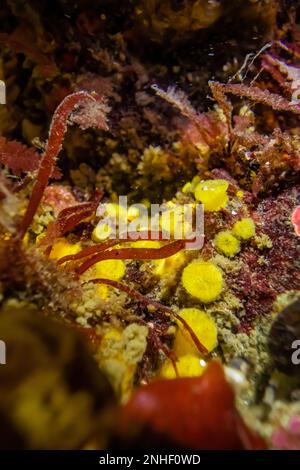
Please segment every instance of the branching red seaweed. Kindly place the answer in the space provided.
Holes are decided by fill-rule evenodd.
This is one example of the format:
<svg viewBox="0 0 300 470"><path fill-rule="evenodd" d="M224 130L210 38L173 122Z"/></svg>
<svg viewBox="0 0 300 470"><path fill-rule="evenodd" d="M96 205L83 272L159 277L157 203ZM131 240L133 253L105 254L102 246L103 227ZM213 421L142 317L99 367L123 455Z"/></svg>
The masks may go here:
<svg viewBox="0 0 300 470"><path fill-rule="evenodd" d="M221 94L225 94L229 93L240 97L244 97L249 99L255 102L267 105L273 109L279 111L288 111L296 114L300 114L300 105L297 103L291 102L286 99L280 95L262 89L256 86L249 86L242 84L224 84L216 82L209 82L210 86L214 89L218 89Z"/></svg>
<svg viewBox="0 0 300 470"><path fill-rule="evenodd" d="M47 185L55 164L55 160L61 150L63 138L67 127L67 122L71 115L80 105L84 106L88 104L90 114L91 112L90 104L94 104L93 116L88 115L86 126L92 125L96 126L96 116L98 115L99 128L106 129L103 107L103 99L97 95L93 95L83 91L80 91L67 96L61 103L55 111L50 128L49 137L45 151L41 161L37 177L25 215L22 221L19 233L19 239L23 238L32 221L40 203L45 189ZM75 113L72 118L74 122L79 120L80 126L84 124L81 111L78 118Z"/></svg>
<svg viewBox="0 0 300 470"><path fill-rule="evenodd" d="M61 237L76 227L80 222L94 214L103 195L103 193L98 190L95 194L92 200L87 202L81 203L77 205L69 207L60 211L56 220L49 223L46 233L45 237L41 240L41 245L51 245L57 238Z"/></svg>

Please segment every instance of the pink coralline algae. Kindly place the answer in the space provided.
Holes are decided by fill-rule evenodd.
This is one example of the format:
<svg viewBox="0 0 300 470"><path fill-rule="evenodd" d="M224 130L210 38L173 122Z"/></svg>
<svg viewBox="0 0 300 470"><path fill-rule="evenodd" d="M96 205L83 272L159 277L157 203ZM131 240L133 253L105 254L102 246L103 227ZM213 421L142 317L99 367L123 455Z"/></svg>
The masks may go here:
<svg viewBox="0 0 300 470"><path fill-rule="evenodd" d="M293 211L292 216L292 222L294 226L296 234L299 236L300 236L300 206L299 206Z"/></svg>
<svg viewBox="0 0 300 470"><path fill-rule="evenodd" d="M290 222L293 208L299 204L300 192L300 187L296 186L292 189L285 190L279 195L268 197L261 201L253 211L252 216L255 221L258 235L263 234L268 236L272 243L271 247L262 251L252 245L242 251L240 258L242 265L241 269L228 275L228 282L232 287L233 292L243 303L245 310L245 315L241 320L241 327L243 331L250 331L254 320L269 313L278 294L283 293L288 290L299 288L300 276L298 263L300 246L299 240L295 235ZM299 209L298 212L298 227L299 225Z"/></svg>
<svg viewBox="0 0 300 470"><path fill-rule="evenodd" d="M296 415L291 417L286 428L281 427L275 430L272 436L272 445L274 449L281 450L298 450L300 446L300 415Z"/></svg>

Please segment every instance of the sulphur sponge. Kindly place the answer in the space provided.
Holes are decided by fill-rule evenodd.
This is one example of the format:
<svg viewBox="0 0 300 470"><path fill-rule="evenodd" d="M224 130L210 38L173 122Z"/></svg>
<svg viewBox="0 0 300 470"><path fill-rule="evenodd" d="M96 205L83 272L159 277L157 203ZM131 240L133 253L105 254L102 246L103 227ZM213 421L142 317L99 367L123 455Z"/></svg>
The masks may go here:
<svg viewBox="0 0 300 470"><path fill-rule="evenodd" d="M235 235L243 240L247 240L254 236L255 234L255 226L254 221L250 218L244 218L239 221L235 223L233 227L233 231Z"/></svg>
<svg viewBox="0 0 300 470"><path fill-rule="evenodd" d="M180 317L183 318L193 331L201 343L210 352L217 346L217 328L213 319L203 311L196 308L186 308L179 312ZM178 330L175 339L174 346L174 350L177 356L182 356L188 354L199 355L198 350L189 333L182 323L178 322Z"/></svg>
<svg viewBox="0 0 300 470"><path fill-rule="evenodd" d="M221 294L223 286L223 278L221 269L211 262L207 262L202 260L195 260L185 267L182 274L182 283L186 291L191 295L204 303L209 303L215 301Z"/></svg>
<svg viewBox="0 0 300 470"><path fill-rule="evenodd" d="M216 246L217 250L223 254L228 257L234 257L240 250L240 244L239 240L235 237L231 231L220 231L216 236L214 240L215 248Z"/></svg>
<svg viewBox="0 0 300 470"><path fill-rule="evenodd" d="M228 199L227 191L229 184L226 180L220 179L214 180L207 180L199 183L195 190L195 196L196 200L202 203L205 211L218 211L222 208L226 206Z"/></svg>
<svg viewBox="0 0 300 470"><path fill-rule="evenodd" d="M179 377L196 377L201 375L205 367L205 363L199 356L195 355L188 354L180 357L176 363L176 367L178 372ZM176 373L173 365L171 361L167 360L162 367L160 372L160 376L167 379L172 379L176 378Z"/></svg>
<svg viewBox="0 0 300 470"><path fill-rule="evenodd" d="M58 259L62 258L66 256L77 254L81 249L81 245L78 243L73 244L69 243L66 239L62 238L56 241L53 246L50 254L50 258L53 259Z"/></svg>
<svg viewBox="0 0 300 470"><path fill-rule="evenodd" d="M112 259L110 260L106 260L100 261L94 265L93 270L93 275L99 278L104 278L117 281L121 279L124 275L126 270L126 266L123 260L116 260Z"/></svg>

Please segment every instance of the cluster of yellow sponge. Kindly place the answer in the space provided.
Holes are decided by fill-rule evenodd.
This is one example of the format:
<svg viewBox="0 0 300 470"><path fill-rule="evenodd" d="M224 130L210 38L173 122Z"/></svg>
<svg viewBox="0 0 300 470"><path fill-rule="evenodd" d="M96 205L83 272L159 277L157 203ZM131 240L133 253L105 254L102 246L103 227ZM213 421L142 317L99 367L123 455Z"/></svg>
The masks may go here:
<svg viewBox="0 0 300 470"><path fill-rule="evenodd" d="M125 275L126 267L124 260L110 259L106 260L100 261L93 266L90 271L89 278L103 278L111 280L118 281L122 279ZM57 240L53 246L50 255L50 259L59 259L66 256L71 255L78 253L81 249L81 245L78 243L73 244L69 243L66 239L62 238ZM96 287L97 293L103 298L107 298L110 287L105 285L100 285Z"/></svg>
<svg viewBox="0 0 300 470"><path fill-rule="evenodd" d="M234 257L240 250L240 240L245 241L249 239L255 235L255 226L254 221L250 218L243 218L235 223L233 227L232 231L228 230L222 231L217 234L214 240L215 247L223 254L228 257Z"/></svg>
<svg viewBox="0 0 300 470"><path fill-rule="evenodd" d="M198 259L188 264L184 269L182 275L182 282L183 286L188 293L195 298L206 304L215 301L221 294L223 287L223 277L221 269L211 262ZM174 342L174 352L177 358L176 367L179 376L184 377L200 376L206 366L206 362L198 350L191 337L189 332L182 323L178 321L178 328ZM180 317L186 322L204 347L210 352L217 346L217 327L213 319L204 311L197 308L185 308L179 312ZM176 378L176 371L171 361L167 360L161 369L160 376L169 379Z"/></svg>

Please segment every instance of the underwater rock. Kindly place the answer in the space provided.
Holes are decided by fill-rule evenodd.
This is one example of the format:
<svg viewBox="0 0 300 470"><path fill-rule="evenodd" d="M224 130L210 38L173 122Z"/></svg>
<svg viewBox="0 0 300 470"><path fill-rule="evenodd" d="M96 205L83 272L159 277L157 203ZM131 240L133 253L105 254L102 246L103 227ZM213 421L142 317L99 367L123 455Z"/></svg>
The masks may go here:
<svg viewBox="0 0 300 470"><path fill-rule="evenodd" d="M235 16L236 8L239 8L239 19L245 23L246 30L252 31L255 27L267 35L271 25L273 25L277 8L277 2L261 1L248 1L244 2L239 0L231 1L187 0L169 0L162 2L159 0L140 0L134 9L134 14L135 28L146 38L153 42L160 43L176 44L189 39L199 32L215 25L217 29L222 29L222 25L236 21ZM218 22L221 18L222 24Z"/></svg>
<svg viewBox="0 0 300 470"><path fill-rule="evenodd" d="M275 366L281 371L289 375L300 374L300 362L297 358L297 346L299 350L300 342L300 298L299 298L287 306L276 318L270 330L269 343L269 347ZM298 345L296 344L298 340Z"/></svg>

